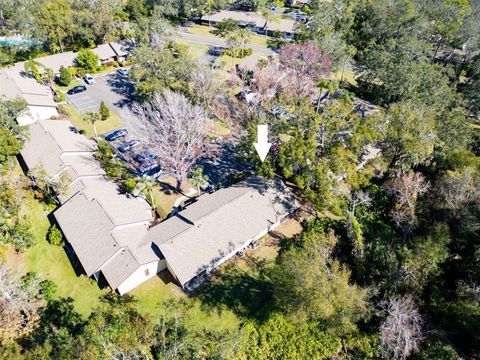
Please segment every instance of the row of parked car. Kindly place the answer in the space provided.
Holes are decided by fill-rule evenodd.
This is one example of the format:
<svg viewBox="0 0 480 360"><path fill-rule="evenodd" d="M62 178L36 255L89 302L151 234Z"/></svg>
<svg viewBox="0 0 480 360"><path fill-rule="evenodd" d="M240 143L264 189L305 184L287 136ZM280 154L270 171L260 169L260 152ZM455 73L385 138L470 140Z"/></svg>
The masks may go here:
<svg viewBox="0 0 480 360"><path fill-rule="evenodd" d="M104 136L104 139L110 143L118 152L118 156L127 162L130 166L138 175L143 176L143 175L152 176L161 172L161 168L157 161L158 157L154 154L146 150L138 152L134 152L134 149L140 148L141 143L139 140L133 139L122 141L128 134L127 129L123 128L111 131ZM121 145L114 144L118 140Z"/></svg>

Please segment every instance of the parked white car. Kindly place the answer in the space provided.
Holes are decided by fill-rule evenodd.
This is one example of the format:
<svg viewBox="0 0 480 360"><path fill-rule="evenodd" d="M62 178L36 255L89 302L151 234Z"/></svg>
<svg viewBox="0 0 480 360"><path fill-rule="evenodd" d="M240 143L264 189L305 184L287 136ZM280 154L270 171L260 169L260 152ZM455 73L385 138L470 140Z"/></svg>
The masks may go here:
<svg viewBox="0 0 480 360"><path fill-rule="evenodd" d="M87 73L84 77L84 81L88 84L91 85L95 83L95 80L92 75L88 74Z"/></svg>
<svg viewBox="0 0 480 360"><path fill-rule="evenodd" d="M120 68L117 70L120 75L124 76L128 75L129 71L129 69L127 68Z"/></svg>

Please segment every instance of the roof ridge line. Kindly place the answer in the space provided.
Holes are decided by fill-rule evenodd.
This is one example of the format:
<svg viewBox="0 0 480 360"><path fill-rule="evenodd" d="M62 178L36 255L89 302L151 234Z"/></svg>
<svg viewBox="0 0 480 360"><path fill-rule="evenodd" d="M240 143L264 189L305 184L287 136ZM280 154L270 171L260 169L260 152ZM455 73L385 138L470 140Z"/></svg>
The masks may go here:
<svg viewBox="0 0 480 360"><path fill-rule="evenodd" d="M235 198L231 201L225 203L211 211L199 218L197 221L199 221L212 214L223 208L227 205L235 202L242 198L246 195L251 193L255 190L257 189L253 189L253 188L248 191ZM192 222L193 225L178 233L174 236L169 239L168 241L172 241L184 233L190 230L195 224L196 223Z"/></svg>

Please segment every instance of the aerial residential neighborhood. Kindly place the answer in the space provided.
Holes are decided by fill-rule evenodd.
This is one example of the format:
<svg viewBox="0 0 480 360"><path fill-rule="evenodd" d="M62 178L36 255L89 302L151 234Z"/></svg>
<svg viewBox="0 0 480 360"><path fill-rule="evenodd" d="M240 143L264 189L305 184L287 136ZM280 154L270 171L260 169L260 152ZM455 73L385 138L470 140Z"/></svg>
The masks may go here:
<svg viewBox="0 0 480 360"><path fill-rule="evenodd" d="M278 360L331 359L479 359L480 353L480 2L476 0L180 0L94 0L0 0L0 359L172 359Z"/></svg>

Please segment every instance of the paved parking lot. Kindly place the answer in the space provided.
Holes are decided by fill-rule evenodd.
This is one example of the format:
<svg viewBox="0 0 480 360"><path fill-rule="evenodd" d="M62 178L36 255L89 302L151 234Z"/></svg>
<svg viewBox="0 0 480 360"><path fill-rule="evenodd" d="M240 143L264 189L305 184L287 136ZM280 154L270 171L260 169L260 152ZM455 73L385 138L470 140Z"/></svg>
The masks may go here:
<svg viewBox="0 0 480 360"><path fill-rule="evenodd" d="M116 112L122 120L123 126L129 131L129 138L142 140L146 136L146 132L132 109L134 102L134 87L132 81L126 76L122 76L115 71L110 73L101 75L95 77L95 83L91 85L83 83L87 88L87 91L79 94L71 95L67 95L68 99L81 113L85 113L89 111L98 111L102 100L112 110Z"/></svg>
<svg viewBox="0 0 480 360"><path fill-rule="evenodd" d="M95 99L88 94L88 87L87 92L71 95L67 95L68 99L80 113L84 114L90 111L96 112L99 110L100 102L98 99Z"/></svg>
<svg viewBox="0 0 480 360"><path fill-rule="evenodd" d="M148 134L140 122L132 108L134 101L134 86L131 80L127 76L123 76L115 72L95 77L95 84L90 85L84 84L88 90L82 93L68 96L69 101L82 113L90 111L98 111L100 102L104 101L108 107L118 113L123 122L122 126L126 128L128 132L127 136L112 142L112 146L117 147L130 139L136 139L145 144L148 140ZM235 158L236 150L235 145L229 143L219 142L220 152L219 156L208 157L204 157L197 162L196 166L203 166L205 174L209 176L210 182L216 185L219 182L226 183L231 176L236 173L245 171L252 166L249 164L242 164ZM136 153L146 149L140 146L130 153L119 154L128 162L132 165L138 165L132 160L131 156ZM208 58L205 60L212 60Z"/></svg>

